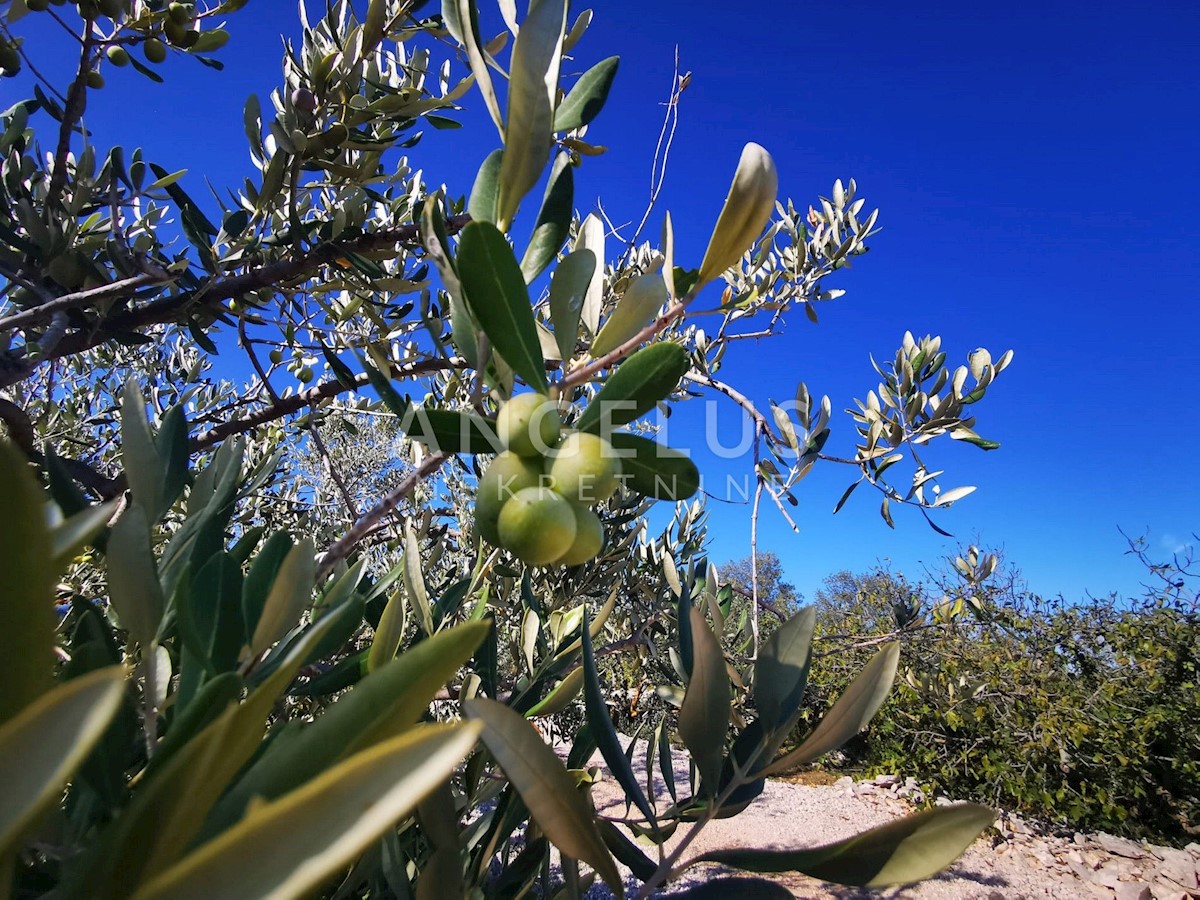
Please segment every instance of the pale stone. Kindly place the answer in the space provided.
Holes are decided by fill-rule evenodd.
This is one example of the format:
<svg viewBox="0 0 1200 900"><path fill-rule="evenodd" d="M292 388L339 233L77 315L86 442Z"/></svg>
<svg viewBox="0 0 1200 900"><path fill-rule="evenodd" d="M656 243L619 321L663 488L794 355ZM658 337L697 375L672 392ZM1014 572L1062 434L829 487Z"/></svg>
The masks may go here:
<svg viewBox="0 0 1200 900"><path fill-rule="evenodd" d="M1116 900L1151 900L1152 894L1150 887L1142 883L1136 882L1123 882L1117 886L1116 893Z"/></svg>

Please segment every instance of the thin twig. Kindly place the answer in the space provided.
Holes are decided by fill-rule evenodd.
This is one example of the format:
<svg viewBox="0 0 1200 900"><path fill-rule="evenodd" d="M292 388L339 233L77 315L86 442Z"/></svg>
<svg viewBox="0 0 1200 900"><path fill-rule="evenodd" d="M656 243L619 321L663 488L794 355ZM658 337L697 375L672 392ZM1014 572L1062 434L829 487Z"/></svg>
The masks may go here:
<svg viewBox="0 0 1200 900"><path fill-rule="evenodd" d="M340 492L350 515L351 522L357 521L360 517L352 496L341 474L335 465L331 455L319 431L316 414L316 407L315 403L311 406L312 414L310 418L310 432L316 447L325 464L327 472L334 481Z"/></svg>
<svg viewBox="0 0 1200 900"><path fill-rule="evenodd" d="M91 70L91 56L96 42L92 30L93 18L87 17L83 20L84 34L81 41L80 59L75 79L68 88L51 177L44 205L47 209L55 207L59 195L65 186L67 174L67 159L70 152L71 136L86 109L87 77Z"/></svg>
<svg viewBox="0 0 1200 900"><path fill-rule="evenodd" d="M333 570L337 563L346 558L350 553L380 521L393 512L412 492L420 481L435 472L450 458L450 454L439 452L430 455L394 489L355 522L342 538L329 547L323 556L317 572L317 583L323 581Z"/></svg>

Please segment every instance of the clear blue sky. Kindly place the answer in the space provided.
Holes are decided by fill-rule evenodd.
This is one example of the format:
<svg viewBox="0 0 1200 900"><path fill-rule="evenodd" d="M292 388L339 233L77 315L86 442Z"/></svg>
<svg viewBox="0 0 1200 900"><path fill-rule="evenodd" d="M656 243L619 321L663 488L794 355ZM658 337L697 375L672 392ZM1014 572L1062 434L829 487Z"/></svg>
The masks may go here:
<svg viewBox="0 0 1200 900"><path fill-rule="evenodd" d="M840 409L876 385L867 354L887 359L905 331L938 333L956 364L977 345L1017 355L979 410L979 432L1004 444L994 454L955 444L935 455L949 485L976 484L980 490L937 520L960 539L1002 548L1038 591L1049 594L1136 592L1143 574L1128 557L1118 527L1137 535L1149 529L1152 551L1163 554L1184 544L1199 527L1200 480L1194 458L1200 432L1190 406L1198 367L1200 154L1200 8L1192 3L1002 4L981 12L963 3L729 4L609 0L578 50L579 70L605 55L623 57L614 93L589 137L613 149L578 172L576 203L586 211L598 195L617 220L640 216L676 47L693 78L685 98L661 208L673 211L682 262L699 260L742 144L753 139L774 153L782 191L800 206L830 189L833 179L854 177L885 230L838 283L849 294L823 309L819 327L793 315L783 337L733 352L723 374L759 400L787 398L801 378ZM184 186L203 197L202 174L233 187L251 170L240 125L242 102L249 91L264 99L279 78L279 30L295 20L291 3L257 0L232 19L223 74L174 57L163 69L169 83L156 87L129 70L108 72L110 87L94 96L87 120L101 146L117 140L139 143L162 165L192 171ZM825 574L885 559L912 576L954 548L910 511L897 511L897 530L888 530L868 489L861 489L836 519L829 514L851 472L831 466L801 484L798 536L769 508L763 514L761 547L778 552L798 589L811 596ZM470 94L464 131L430 135L410 153L429 181L463 194L496 135ZM748 508L714 506L711 522L717 560L748 553ZM829 451L846 453L854 442L849 419L835 417ZM21 80L0 85L14 100Z"/></svg>

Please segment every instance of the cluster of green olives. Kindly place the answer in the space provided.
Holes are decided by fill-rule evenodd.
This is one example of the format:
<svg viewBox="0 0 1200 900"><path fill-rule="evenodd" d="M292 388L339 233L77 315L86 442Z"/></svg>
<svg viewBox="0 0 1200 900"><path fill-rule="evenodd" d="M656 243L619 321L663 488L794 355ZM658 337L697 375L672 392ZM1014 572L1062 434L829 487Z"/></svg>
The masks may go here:
<svg viewBox="0 0 1200 900"><path fill-rule="evenodd" d="M564 431L555 404L542 394L528 393L512 397L499 411L496 423L498 435L504 447L480 478L476 502L476 529L485 541L505 548L527 563L535 565L577 565L595 558L605 541L601 521L590 507L611 497L620 483L620 461L607 440L587 432Z"/></svg>

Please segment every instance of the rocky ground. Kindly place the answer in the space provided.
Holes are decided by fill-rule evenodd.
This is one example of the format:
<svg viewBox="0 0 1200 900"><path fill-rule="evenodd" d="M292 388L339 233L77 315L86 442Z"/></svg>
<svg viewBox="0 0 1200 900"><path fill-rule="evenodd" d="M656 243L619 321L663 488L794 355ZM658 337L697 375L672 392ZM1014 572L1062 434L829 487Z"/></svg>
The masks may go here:
<svg viewBox="0 0 1200 900"><path fill-rule="evenodd" d="M1050 835L1015 816L1002 814L994 830L981 837L954 866L937 878L915 886L876 892L836 887L799 876L773 876L800 898L941 898L945 900L1017 900L1037 898L1102 898L1108 900L1186 900L1200 897L1200 843L1176 850L1108 835L1078 833L1068 837ZM729 846L790 848L827 843L914 811L914 802L923 802L914 780L882 776L858 783L847 777L826 786L770 780L761 796L741 815L709 824L687 852L686 857ZM620 816L625 806L619 786L608 776L592 790L599 810ZM672 886L668 894L717 875L719 867L707 865L690 870L688 878ZM677 784L687 783L686 760L677 759ZM598 754L589 763L604 766ZM590 896L605 896L597 888Z"/></svg>

